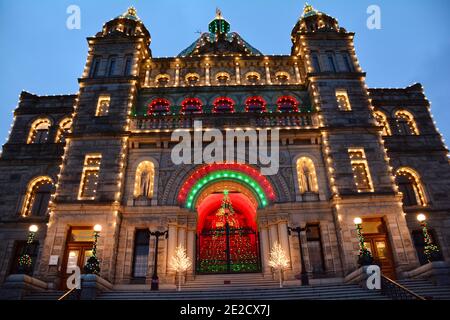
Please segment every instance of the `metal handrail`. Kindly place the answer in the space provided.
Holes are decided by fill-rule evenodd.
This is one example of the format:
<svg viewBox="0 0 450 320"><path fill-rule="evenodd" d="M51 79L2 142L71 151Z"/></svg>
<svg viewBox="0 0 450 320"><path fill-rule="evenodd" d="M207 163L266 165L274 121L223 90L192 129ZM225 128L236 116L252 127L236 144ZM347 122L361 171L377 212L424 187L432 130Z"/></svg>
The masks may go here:
<svg viewBox="0 0 450 320"><path fill-rule="evenodd" d="M66 292L60 297L58 298L58 302L59 301L63 300L78 288L75 287L71 289Z"/></svg>
<svg viewBox="0 0 450 320"><path fill-rule="evenodd" d="M427 300L427 299L417 294L405 287L393 280L381 274L382 293L396 300L407 300L411 299L420 300Z"/></svg>

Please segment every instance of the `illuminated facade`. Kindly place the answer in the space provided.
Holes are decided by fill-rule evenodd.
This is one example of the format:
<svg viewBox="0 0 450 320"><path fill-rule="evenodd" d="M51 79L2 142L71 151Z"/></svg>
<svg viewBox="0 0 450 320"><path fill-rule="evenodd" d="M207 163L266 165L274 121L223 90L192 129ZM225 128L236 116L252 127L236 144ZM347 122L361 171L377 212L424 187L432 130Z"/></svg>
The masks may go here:
<svg viewBox="0 0 450 320"><path fill-rule="evenodd" d="M9 141L4 145L0 165L0 206L1 210L0 281L17 270L16 262L31 223L39 226L30 274L58 288L64 286L67 270L76 265L82 267L92 253L92 227L97 224L102 225L97 251L103 278L115 285L150 284L154 265L155 241L148 231L168 231L168 237L159 238L158 270L161 286L175 285L175 275L168 265L178 246L183 246L193 262L187 272L187 280L191 281L205 273L259 273L263 277L278 277L269 264L269 255L276 242L290 261L283 277L294 282L301 270L298 238L288 234L287 227L307 227L302 236L303 259L312 282L318 279L342 279L357 267L358 241L353 220L361 216L367 245L387 276L399 278L425 261L416 214L424 213L443 259L450 259L450 170L446 147L432 120L429 103L420 84L398 89L368 89L353 46L354 34L339 26L334 18L307 6L291 33L292 51L290 55L268 56L260 52L235 33L219 11L206 32L175 58L152 58L150 34L133 9L105 24L102 30L88 39L89 51L78 94L42 97L22 91ZM203 130L237 128L280 129L280 169L276 175L262 176L260 166L238 163L175 165L171 160L171 133L178 128L193 129L193 120L202 120Z"/></svg>

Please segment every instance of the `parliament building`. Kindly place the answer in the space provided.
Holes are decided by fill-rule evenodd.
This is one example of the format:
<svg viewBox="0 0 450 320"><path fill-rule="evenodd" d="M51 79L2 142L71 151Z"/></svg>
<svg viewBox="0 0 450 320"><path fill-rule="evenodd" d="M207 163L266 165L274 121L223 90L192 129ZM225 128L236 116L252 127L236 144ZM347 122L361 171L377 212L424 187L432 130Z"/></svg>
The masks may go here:
<svg viewBox="0 0 450 320"><path fill-rule="evenodd" d="M307 5L291 32L292 50L287 55L265 55L235 32L219 10L206 31L175 57L152 57L150 33L133 8L103 25L99 32L88 38L87 59L75 94L43 96L24 91L20 95L9 137L3 147L0 161L0 284L26 267L26 274L51 290L67 290L68 271L79 265L82 272L93 253L99 259L99 276L112 289L149 288L156 273L160 290L173 290L178 281L170 262L179 247L184 248L192 263L183 276L182 283L194 283L212 274L222 279L227 275L242 282L277 281L279 275L269 263L275 244L281 248L288 261L282 276L285 282L295 285L305 273L311 285L342 282L357 269L361 246L354 220L359 217L364 245L384 275L395 281L411 277L413 272L428 263L422 225L416 218L421 214L425 216L429 237L438 248L434 260L450 261L450 168L447 148L435 124L422 85L417 83L404 88L369 88L354 47L354 34L338 24L336 19ZM264 175L261 169L268 164L228 161L217 163L173 163L173 133L181 129L194 133L194 121L201 121L204 135L213 130L253 129L257 132L278 132L279 168L274 174ZM30 225L35 225L32 241L28 241ZM26 250L28 262L21 260Z"/></svg>

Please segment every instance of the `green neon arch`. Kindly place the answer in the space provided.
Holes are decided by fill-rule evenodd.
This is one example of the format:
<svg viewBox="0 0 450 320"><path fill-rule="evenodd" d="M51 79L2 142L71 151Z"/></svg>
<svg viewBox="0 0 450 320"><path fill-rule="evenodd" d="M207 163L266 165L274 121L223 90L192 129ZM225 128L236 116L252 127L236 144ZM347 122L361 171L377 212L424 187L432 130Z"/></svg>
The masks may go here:
<svg viewBox="0 0 450 320"><path fill-rule="evenodd" d="M196 182L189 192L187 198L186 203L186 207L191 209L197 198L201 192L204 187L212 182L220 181L225 180L230 180L235 181L244 185L248 187L255 195L257 199L260 206L265 207L268 203L267 197L262 188L256 181L249 176L241 172L234 171L228 170L221 170L210 173Z"/></svg>

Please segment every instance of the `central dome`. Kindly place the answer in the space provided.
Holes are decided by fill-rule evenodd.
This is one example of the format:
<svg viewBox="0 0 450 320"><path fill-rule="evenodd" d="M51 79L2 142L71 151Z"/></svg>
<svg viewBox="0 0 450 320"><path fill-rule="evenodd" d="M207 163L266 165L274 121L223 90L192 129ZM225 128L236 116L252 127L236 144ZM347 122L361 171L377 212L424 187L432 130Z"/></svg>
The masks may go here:
<svg viewBox="0 0 450 320"><path fill-rule="evenodd" d="M183 57L207 55L238 55L259 56L263 54L247 42L236 32L230 32L230 23L222 17L222 12L217 8L215 19L211 21L208 28L209 32L202 33L198 39L187 48L182 51L178 56Z"/></svg>

